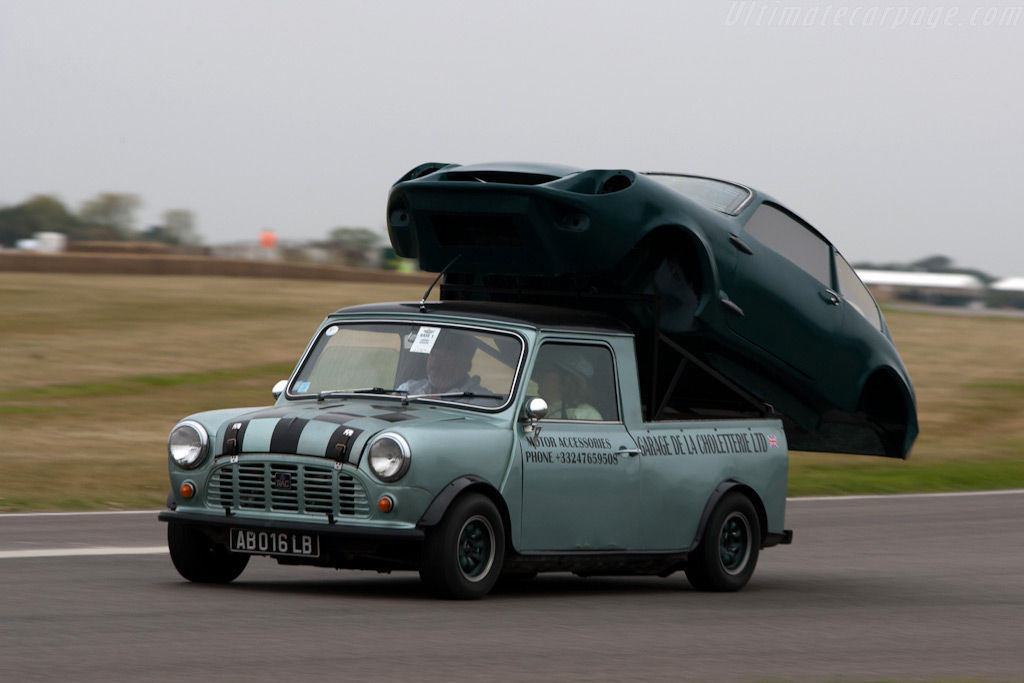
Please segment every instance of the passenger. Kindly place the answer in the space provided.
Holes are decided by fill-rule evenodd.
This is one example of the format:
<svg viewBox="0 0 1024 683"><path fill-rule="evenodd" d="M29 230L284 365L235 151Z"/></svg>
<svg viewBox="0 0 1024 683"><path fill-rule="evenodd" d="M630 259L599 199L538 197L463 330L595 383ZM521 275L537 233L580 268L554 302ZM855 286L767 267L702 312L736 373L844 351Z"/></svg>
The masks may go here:
<svg viewBox="0 0 1024 683"><path fill-rule="evenodd" d="M594 375L594 369L590 362L580 356L569 356L549 361L538 370L537 378L539 395L548 403L547 418L556 419L589 420L599 421L603 419L601 413L592 405L586 402L586 394Z"/></svg>

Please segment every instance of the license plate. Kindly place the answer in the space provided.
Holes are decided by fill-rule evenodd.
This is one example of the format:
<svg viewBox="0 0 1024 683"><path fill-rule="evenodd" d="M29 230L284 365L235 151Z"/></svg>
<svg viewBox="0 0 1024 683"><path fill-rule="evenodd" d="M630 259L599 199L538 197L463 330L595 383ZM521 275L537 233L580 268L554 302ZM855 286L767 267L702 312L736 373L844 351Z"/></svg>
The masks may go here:
<svg viewBox="0 0 1024 683"><path fill-rule="evenodd" d="M284 556L319 557L319 540L317 535L283 532L263 531L231 528L230 533L230 551L239 553L260 554Z"/></svg>

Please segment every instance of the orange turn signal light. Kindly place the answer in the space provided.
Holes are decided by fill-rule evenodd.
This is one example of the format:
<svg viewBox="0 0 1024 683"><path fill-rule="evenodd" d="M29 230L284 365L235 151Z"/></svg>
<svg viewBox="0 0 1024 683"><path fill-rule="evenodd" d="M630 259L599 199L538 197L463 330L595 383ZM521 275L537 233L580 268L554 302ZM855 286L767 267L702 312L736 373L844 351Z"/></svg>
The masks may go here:
<svg viewBox="0 0 1024 683"><path fill-rule="evenodd" d="M186 482L181 485L179 492L183 499L190 499L194 496L196 492L195 487L191 482Z"/></svg>
<svg viewBox="0 0 1024 683"><path fill-rule="evenodd" d="M385 495L378 500L377 506L380 511L384 513L388 513L394 509L395 501L391 496Z"/></svg>

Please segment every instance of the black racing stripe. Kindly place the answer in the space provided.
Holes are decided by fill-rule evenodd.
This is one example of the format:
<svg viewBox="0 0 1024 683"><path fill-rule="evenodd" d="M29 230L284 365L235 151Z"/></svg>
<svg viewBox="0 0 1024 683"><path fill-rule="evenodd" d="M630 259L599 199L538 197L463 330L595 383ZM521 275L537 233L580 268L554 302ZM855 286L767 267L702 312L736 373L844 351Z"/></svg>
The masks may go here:
<svg viewBox="0 0 1024 683"><path fill-rule="evenodd" d="M249 420L237 420L228 424L228 428L225 432L222 447L222 454L233 455L241 452L245 433Z"/></svg>
<svg viewBox="0 0 1024 683"><path fill-rule="evenodd" d="M270 444L270 452L276 453L295 454L297 450L298 443L303 430L310 420L307 419L294 417L292 418L284 418L279 421L275 427Z"/></svg>
<svg viewBox="0 0 1024 683"><path fill-rule="evenodd" d="M362 432L361 430L341 425L332 434L328 441L328 445L325 451L325 457L341 462L350 462L349 458L352 445Z"/></svg>
<svg viewBox="0 0 1024 683"><path fill-rule="evenodd" d="M346 424L351 421L357 419L362 416L351 415L342 413L325 413L311 418L315 420L329 422L341 425Z"/></svg>
<svg viewBox="0 0 1024 683"><path fill-rule="evenodd" d="M415 417L411 415L395 412L389 414L372 416L377 419L392 423L411 419L415 419Z"/></svg>

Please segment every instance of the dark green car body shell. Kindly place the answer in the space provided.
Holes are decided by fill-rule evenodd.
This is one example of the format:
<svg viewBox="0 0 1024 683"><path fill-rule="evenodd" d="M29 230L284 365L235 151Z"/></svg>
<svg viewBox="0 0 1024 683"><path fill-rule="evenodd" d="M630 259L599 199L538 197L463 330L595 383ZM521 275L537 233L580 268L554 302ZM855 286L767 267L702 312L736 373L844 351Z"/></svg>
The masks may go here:
<svg viewBox="0 0 1024 683"><path fill-rule="evenodd" d="M842 295L836 265L839 253L820 233L770 196L745 186L718 180L745 193L743 200L725 211L683 194L646 175L626 170L584 170L545 164L484 164L473 166L427 164L412 170L391 189L388 210L389 235L398 255L418 259L423 270L446 273L442 298L550 303L608 312L625 321L636 332L642 356L663 338L785 418L790 447L800 450L858 453L906 458L917 435L916 403L912 383L876 304L879 323L875 328ZM828 284L822 284L746 231L749 219L764 205L787 215L828 247ZM649 366L641 356L642 380L649 386L664 383L671 370ZM656 314L631 300L629 296L657 299Z"/></svg>

